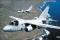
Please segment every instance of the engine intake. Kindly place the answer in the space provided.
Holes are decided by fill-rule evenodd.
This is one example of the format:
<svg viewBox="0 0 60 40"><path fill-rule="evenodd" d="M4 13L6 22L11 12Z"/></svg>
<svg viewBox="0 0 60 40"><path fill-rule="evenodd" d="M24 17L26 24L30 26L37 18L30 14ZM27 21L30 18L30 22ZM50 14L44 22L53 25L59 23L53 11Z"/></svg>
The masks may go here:
<svg viewBox="0 0 60 40"><path fill-rule="evenodd" d="M36 25L25 23L26 28L25 29L26 32L29 32L35 29L36 27Z"/></svg>
<svg viewBox="0 0 60 40"><path fill-rule="evenodd" d="M25 30L27 32L34 30L33 29L31 25L30 25L26 27Z"/></svg>

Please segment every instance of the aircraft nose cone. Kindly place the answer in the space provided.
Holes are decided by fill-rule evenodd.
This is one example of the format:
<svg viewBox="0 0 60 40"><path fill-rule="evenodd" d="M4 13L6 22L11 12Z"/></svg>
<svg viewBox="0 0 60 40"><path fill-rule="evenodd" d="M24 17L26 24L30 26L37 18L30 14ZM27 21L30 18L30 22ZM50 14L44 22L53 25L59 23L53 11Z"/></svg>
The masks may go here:
<svg viewBox="0 0 60 40"><path fill-rule="evenodd" d="M9 29L5 27L4 26L3 31L10 31L10 29Z"/></svg>
<svg viewBox="0 0 60 40"><path fill-rule="evenodd" d="M3 30L6 30L6 28L3 28Z"/></svg>
<svg viewBox="0 0 60 40"><path fill-rule="evenodd" d="M4 27L3 30L3 31L8 32L12 32L17 31L17 28L14 26L8 25Z"/></svg>
<svg viewBox="0 0 60 40"><path fill-rule="evenodd" d="M8 25L4 27L3 30L4 31L11 31L11 26Z"/></svg>

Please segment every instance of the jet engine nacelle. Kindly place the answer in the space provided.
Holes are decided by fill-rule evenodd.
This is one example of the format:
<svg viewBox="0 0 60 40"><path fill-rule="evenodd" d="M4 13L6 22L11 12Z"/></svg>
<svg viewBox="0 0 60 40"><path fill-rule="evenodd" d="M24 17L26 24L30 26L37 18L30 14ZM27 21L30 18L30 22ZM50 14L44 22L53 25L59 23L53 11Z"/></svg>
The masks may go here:
<svg viewBox="0 0 60 40"><path fill-rule="evenodd" d="M30 25L26 27L25 30L27 32L29 32L33 30L32 26Z"/></svg>
<svg viewBox="0 0 60 40"><path fill-rule="evenodd" d="M26 23L25 22L25 27L26 25L25 30L27 32L29 32L35 29L36 27L37 26L32 24Z"/></svg>

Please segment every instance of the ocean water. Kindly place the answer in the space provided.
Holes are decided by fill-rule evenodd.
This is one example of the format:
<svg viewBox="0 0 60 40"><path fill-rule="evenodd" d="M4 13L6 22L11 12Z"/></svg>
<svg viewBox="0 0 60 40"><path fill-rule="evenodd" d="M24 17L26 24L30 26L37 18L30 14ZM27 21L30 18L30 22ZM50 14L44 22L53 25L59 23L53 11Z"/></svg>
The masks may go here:
<svg viewBox="0 0 60 40"><path fill-rule="evenodd" d="M52 24L55 25L60 26L60 1L56 0L56 2L54 3L46 3L50 6L49 13L51 16L53 20L57 20L58 21Z"/></svg>
<svg viewBox="0 0 60 40"><path fill-rule="evenodd" d="M45 5L44 2L41 3L36 6L43 11L47 5L48 6L50 7L48 14L49 13L50 14L52 19L54 20L58 20L55 22L50 23L53 25L60 26L60 0L54 0L57 2L47 2ZM47 0L45 0L45 1L46 1ZM42 8L41 9L41 7L42 7Z"/></svg>

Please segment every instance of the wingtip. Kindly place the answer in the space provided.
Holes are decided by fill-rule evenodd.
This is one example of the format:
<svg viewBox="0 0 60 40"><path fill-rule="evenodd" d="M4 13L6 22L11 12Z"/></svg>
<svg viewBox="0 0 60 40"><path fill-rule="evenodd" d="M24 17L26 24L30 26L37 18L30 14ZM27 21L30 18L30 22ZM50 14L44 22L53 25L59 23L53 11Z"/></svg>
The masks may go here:
<svg viewBox="0 0 60 40"><path fill-rule="evenodd" d="M13 18L15 16L10 16L8 17Z"/></svg>
<svg viewBox="0 0 60 40"><path fill-rule="evenodd" d="M11 17L13 16L8 16Z"/></svg>

